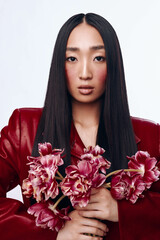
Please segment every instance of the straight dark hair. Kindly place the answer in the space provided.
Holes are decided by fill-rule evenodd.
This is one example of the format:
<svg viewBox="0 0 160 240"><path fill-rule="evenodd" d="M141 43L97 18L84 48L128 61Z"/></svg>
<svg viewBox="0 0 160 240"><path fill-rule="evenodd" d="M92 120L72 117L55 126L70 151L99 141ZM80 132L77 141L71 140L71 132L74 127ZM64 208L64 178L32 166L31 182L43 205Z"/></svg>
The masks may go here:
<svg viewBox="0 0 160 240"><path fill-rule="evenodd" d="M65 148L66 154L65 163L60 171L64 172L64 168L70 163L70 143L69 145L72 116L71 98L67 89L65 71L65 56L67 41L71 32L74 28L85 20L86 23L96 28L100 34L103 40L105 46L107 66L107 74L105 94L104 93L103 100L102 109L97 138L97 144L105 148L107 155L112 163L112 170L126 167L127 161L125 156L134 154L137 150L133 131L129 112L126 89L124 71L122 57L118 39L116 34L113 28L107 20L97 14L91 13L85 14L78 14L73 16L64 24L60 30L55 44L53 56L51 64L48 85L44 106L34 143L32 154L37 156L37 147L39 142L48 142L52 143L52 146L58 148Z"/></svg>

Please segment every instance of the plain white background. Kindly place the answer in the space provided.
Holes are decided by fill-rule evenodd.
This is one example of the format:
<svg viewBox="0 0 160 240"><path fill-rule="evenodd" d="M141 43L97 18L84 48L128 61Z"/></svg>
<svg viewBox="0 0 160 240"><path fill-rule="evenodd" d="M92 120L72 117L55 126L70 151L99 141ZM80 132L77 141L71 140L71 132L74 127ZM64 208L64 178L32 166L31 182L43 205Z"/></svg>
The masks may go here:
<svg viewBox="0 0 160 240"><path fill-rule="evenodd" d="M116 31L119 38L123 56L130 111L131 115L149 119L160 123L160 113L159 109L160 97L160 85L159 81L160 75L159 73L160 69L160 17L159 13L160 7L160 0L120 0L86 0L77 1L73 0L64 1L44 0L0 0L0 113L0 128L4 127L8 122L9 117L15 108L26 107L42 107L44 101L47 84L50 65L55 40L58 32L63 23L71 16L81 12L85 13L90 12L98 13L104 17L112 24ZM8 193L9 197L17 198L21 200L21 195L18 188Z"/></svg>

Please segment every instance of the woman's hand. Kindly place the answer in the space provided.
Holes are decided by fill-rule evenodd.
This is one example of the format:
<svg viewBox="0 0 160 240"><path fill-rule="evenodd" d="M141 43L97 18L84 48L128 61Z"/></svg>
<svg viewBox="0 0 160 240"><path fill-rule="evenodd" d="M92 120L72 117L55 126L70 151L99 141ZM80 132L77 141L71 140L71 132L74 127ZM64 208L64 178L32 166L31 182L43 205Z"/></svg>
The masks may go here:
<svg viewBox="0 0 160 240"><path fill-rule="evenodd" d="M95 219L86 218L82 216L80 216L78 211L77 210L73 210L69 215L71 219L70 221L66 221L64 226L59 232L57 236L57 240L98 240L103 239L103 238L106 234L108 230L107 226L103 223ZM96 235L96 237L84 235L84 233L87 233Z"/></svg>
<svg viewBox="0 0 160 240"><path fill-rule="evenodd" d="M103 187L99 188L93 188L91 192L91 195L90 200L87 206L83 208L77 207L76 208L79 212L80 215L84 217L101 219L102 220L107 220L115 222L118 222L118 206L117 202L111 195L110 191Z"/></svg>

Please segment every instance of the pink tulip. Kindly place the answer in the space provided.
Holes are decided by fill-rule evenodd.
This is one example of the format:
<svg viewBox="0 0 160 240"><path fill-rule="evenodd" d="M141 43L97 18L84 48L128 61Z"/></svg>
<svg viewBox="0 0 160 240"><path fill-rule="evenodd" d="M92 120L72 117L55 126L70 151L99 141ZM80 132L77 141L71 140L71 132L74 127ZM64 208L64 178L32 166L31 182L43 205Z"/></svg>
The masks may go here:
<svg viewBox="0 0 160 240"><path fill-rule="evenodd" d="M28 213L35 216L36 218L36 226L40 226L43 228L48 228L54 231L55 229L57 232L64 226L64 222L67 220L69 220L71 219L67 216L69 208L64 208L60 210L56 209L53 209L53 205L51 203L45 202L43 203L37 203L33 205L28 209Z"/></svg>
<svg viewBox="0 0 160 240"><path fill-rule="evenodd" d="M66 168L66 176L62 181L60 185L62 190L63 194L69 197L71 202L72 206L79 205L80 207L84 207L88 204L90 196L91 191L91 187L97 187L101 186L104 182L105 181L105 177L103 174L95 173L90 162L83 160L78 162L77 166L73 165L71 165Z"/></svg>
<svg viewBox="0 0 160 240"><path fill-rule="evenodd" d="M81 155L81 159L84 160L85 160L91 163L95 170L95 171L99 171L99 170L103 173L105 174L106 173L106 169L109 169L111 165L111 163L100 154L102 154L106 151L105 150L97 145L94 147L91 146L85 149L84 148L84 153L85 154Z"/></svg>
<svg viewBox="0 0 160 240"><path fill-rule="evenodd" d="M129 169L138 169L142 171L140 173L143 178L143 182L144 181L146 185L146 189L148 189L150 188L152 183L159 180L160 174L160 172L157 166L156 165L157 161L156 158L152 157L151 158L148 152L140 151L138 151L135 155L135 156L130 157L126 157L130 160L128 164ZM132 173L133 175L137 173Z"/></svg>
<svg viewBox="0 0 160 240"><path fill-rule="evenodd" d="M27 178L23 181L22 188L24 190L26 190L22 193L25 195L26 195L26 197L30 198L31 197L33 193L33 189L31 181Z"/></svg>
<svg viewBox="0 0 160 240"><path fill-rule="evenodd" d="M145 184L142 179L142 178L139 174L133 175L132 176L130 172L124 172L124 170L122 170L120 171L112 177L111 184L111 193L114 199L119 200L125 199L128 200L132 203L135 203L139 197L143 197L142 193L145 189Z"/></svg>
<svg viewBox="0 0 160 240"><path fill-rule="evenodd" d="M44 142L46 143L39 143L38 146L39 153L44 156L52 153L52 145L50 143Z"/></svg>
<svg viewBox="0 0 160 240"><path fill-rule="evenodd" d="M24 194L28 197L30 197L32 193L34 195L33 196L36 200L38 202L45 200L46 201L50 198L54 199L59 193L58 183L57 182L55 178L55 176L58 170L58 166L62 166L63 162L61 155L64 152L60 149L56 149L52 150L52 147L50 143L45 143L43 144L39 144L39 151L41 155L42 156L34 157L28 157L30 168L28 178L23 181L23 186Z"/></svg>

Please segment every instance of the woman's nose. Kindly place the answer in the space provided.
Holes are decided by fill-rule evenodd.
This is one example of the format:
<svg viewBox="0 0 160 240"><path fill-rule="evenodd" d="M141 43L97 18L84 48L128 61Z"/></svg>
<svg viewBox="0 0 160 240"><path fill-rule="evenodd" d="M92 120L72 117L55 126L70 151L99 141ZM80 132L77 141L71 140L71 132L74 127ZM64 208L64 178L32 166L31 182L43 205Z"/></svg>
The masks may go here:
<svg viewBox="0 0 160 240"><path fill-rule="evenodd" d="M85 60L80 64L79 77L81 80L87 80L92 79L92 72L91 67L87 60Z"/></svg>

